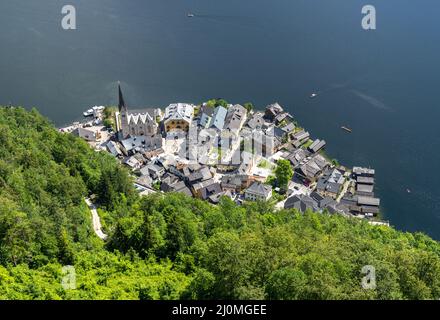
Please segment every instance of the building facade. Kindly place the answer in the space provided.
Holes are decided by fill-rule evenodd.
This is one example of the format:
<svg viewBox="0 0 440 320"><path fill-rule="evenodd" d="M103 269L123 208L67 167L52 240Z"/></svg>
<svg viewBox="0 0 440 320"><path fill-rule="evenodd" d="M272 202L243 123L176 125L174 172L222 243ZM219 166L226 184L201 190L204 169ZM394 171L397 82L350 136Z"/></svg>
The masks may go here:
<svg viewBox="0 0 440 320"><path fill-rule="evenodd" d="M194 106L190 104L180 103L172 104L167 107L165 112L164 123L164 127L166 132L177 131L188 131L193 119L194 111Z"/></svg>
<svg viewBox="0 0 440 320"><path fill-rule="evenodd" d="M157 134L159 126L157 122L161 120L161 113L160 109L152 109L147 112L141 113L129 113L128 108L124 100L120 85L119 86L119 118L117 114L117 129L121 135L121 139L125 139L129 137L140 136L144 136L151 137Z"/></svg>

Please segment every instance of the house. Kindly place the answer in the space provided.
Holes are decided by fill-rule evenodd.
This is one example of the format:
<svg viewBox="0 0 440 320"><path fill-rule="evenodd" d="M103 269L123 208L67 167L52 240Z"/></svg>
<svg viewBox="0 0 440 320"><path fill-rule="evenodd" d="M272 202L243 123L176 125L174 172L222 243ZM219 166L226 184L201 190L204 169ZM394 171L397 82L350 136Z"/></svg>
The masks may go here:
<svg viewBox="0 0 440 320"><path fill-rule="evenodd" d="M209 179L201 182L196 183L191 186L193 193L195 197L200 198L202 197L202 189L203 189L215 183L213 179Z"/></svg>
<svg viewBox="0 0 440 320"><path fill-rule="evenodd" d="M310 137L310 133L303 130L300 131L295 133L291 136L292 140L292 145L296 148L298 148L306 142Z"/></svg>
<svg viewBox="0 0 440 320"><path fill-rule="evenodd" d="M130 113L123 97L122 92L120 85L118 85L119 95L119 111L116 115L116 121L117 131L120 132L120 138L125 139L131 136L152 136L157 134L159 126L158 123L158 119L160 122L162 115L161 109L148 109L138 113Z"/></svg>
<svg viewBox="0 0 440 320"><path fill-rule="evenodd" d="M231 193L230 191L225 191L211 195L208 199L211 203L216 204L218 204L220 201L221 197L227 197L231 199L233 199L234 198Z"/></svg>
<svg viewBox="0 0 440 320"><path fill-rule="evenodd" d="M99 138L100 140L100 135L99 133L89 129L79 127L79 128L76 129L71 133L89 142L96 142Z"/></svg>
<svg viewBox="0 0 440 320"><path fill-rule="evenodd" d="M122 152L120 148L117 143L113 141L109 141L106 145L106 147L109 153L116 157L122 156Z"/></svg>
<svg viewBox="0 0 440 320"><path fill-rule="evenodd" d="M345 179L342 173L338 169L334 169L325 172L317 181L317 191L321 194L326 197L336 198L339 193L342 189Z"/></svg>
<svg viewBox="0 0 440 320"><path fill-rule="evenodd" d="M225 124L225 120L228 112L227 109L222 106L217 106L214 111L213 115L209 124L210 129L211 128L214 128L219 130L223 130Z"/></svg>
<svg viewBox="0 0 440 320"><path fill-rule="evenodd" d="M165 154L157 158L156 162L160 165L167 170L172 166L177 167L178 163L177 162L176 157L170 154Z"/></svg>
<svg viewBox="0 0 440 320"><path fill-rule="evenodd" d="M266 108L264 118L271 122L273 122L278 115L284 112L283 108L277 103L273 103L275 104L268 105Z"/></svg>
<svg viewBox="0 0 440 320"><path fill-rule="evenodd" d="M151 163L145 166L140 169L140 173L145 176L149 176L153 178L154 180L159 179L165 174L165 169L162 167L156 164Z"/></svg>
<svg viewBox="0 0 440 320"><path fill-rule="evenodd" d="M220 183L213 183L206 186L199 190L200 199L207 200L210 198L216 199L215 198L215 197L223 192L221 187Z"/></svg>
<svg viewBox="0 0 440 320"><path fill-rule="evenodd" d="M222 176L221 181L221 185L223 190L226 191L230 191L233 193L238 193L247 188L252 184L252 181L248 175L243 175L235 174L233 175L226 175Z"/></svg>
<svg viewBox="0 0 440 320"><path fill-rule="evenodd" d="M208 167L204 167L196 171L194 171L186 175L185 174L186 179L190 185L193 185L200 182L208 180L212 178L212 174L210 169Z"/></svg>
<svg viewBox="0 0 440 320"><path fill-rule="evenodd" d="M353 169L352 171L354 176L357 177L367 177L374 178L375 174L375 170L374 169L358 167L353 167Z"/></svg>
<svg viewBox="0 0 440 320"><path fill-rule="evenodd" d="M294 132L295 128L295 124L291 122L292 123L290 123L283 127L281 127L281 131L282 129L286 134L286 135L291 133Z"/></svg>
<svg viewBox="0 0 440 320"><path fill-rule="evenodd" d="M361 176L357 176L356 179L357 183L359 184L374 185L375 183L375 179L372 177Z"/></svg>
<svg viewBox="0 0 440 320"><path fill-rule="evenodd" d="M245 139L248 139L247 143L251 146L253 151L256 155L260 155L266 157L270 157L278 151L282 144L282 138L280 138L278 134L281 132L284 133L283 131L278 128L272 126L264 130L255 130L250 136Z"/></svg>
<svg viewBox="0 0 440 320"><path fill-rule="evenodd" d="M205 104L200 108L199 115L199 119L197 124L202 127L207 129L211 121L214 111L213 107L209 106L206 104Z"/></svg>
<svg viewBox="0 0 440 320"><path fill-rule="evenodd" d="M318 154L311 158L308 158L298 166L295 170L296 176L301 180L307 185L309 185L317 181L317 180L322 173L324 169L326 169L330 165L326 159Z"/></svg>
<svg viewBox="0 0 440 320"><path fill-rule="evenodd" d="M152 152L158 150L162 148L163 141L161 135L156 135L152 136L131 136L121 141L122 150L125 155L133 154L139 152Z"/></svg>
<svg viewBox="0 0 440 320"><path fill-rule="evenodd" d="M255 164L255 158L254 154L250 153L251 152L237 150L236 152L240 153L241 159L241 161L237 170L238 175L246 175L250 174Z"/></svg>
<svg viewBox="0 0 440 320"><path fill-rule="evenodd" d="M294 168L298 167L306 158L310 156L310 153L304 149L296 149L296 150L289 154L286 159L290 161L290 162Z"/></svg>
<svg viewBox="0 0 440 320"><path fill-rule="evenodd" d="M245 190L245 199L249 201L266 201L270 199L272 195L272 187L268 185L265 185L259 182L254 182L250 187Z"/></svg>
<svg viewBox="0 0 440 320"><path fill-rule="evenodd" d="M359 196L358 196L357 200L357 204L360 206L370 206L379 207L380 205L380 199L371 197Z"/></svg>
<svg viewBox="0 0 440 320"><path fill-rule="evenodd" d="M161 191L168 192L175 192L182 193L188 196L192 197L192 193L191 191L186 185L183 181L177 180L173 180L175 181L165 181L161 183Z"/></svg>
<svg viewBox="0 0 440 320"><path fill-rule="evenodd" d="M238 134L246 120L247 114L247 109L242 106L238 104L237 104L229 108L225 121L225 125L224 128L229 130L234 133Z"/></svg>
<svg viewBox="0 0 440 320"><path fill-rule="evenodd" d="M297 195L290 197L285 201L284 205L284 209L295 209L299 211L304 213L308 210L314 211L319 211L319 207L317 201L310 197L311 196L303 195Z"/></svg>
<svg viewBox="0 0 440 320"><path fill-rule="evenodd" d="M277 125L279 125L283 123L289 122L293 120L293 118L290 114L286 112L282 112L275 117L274 122Z"/></svg>
<svg viewBox="0 0 440 320"><path fill-rule="evenodd" d="M316 153L325 147L326 143L325 140L322 140L316 139L308 148L309 151L313 153Z"/></svg>
<svg viewBox="0 0 440 320"><path fill-rule="evenodd" d="M368 184L363 184L357 183L356 186L356 194L360 196L373 197L374 197L374 185Z"/></svg>
<svg viewBox="0 0 440 320"><path fill-rule="evenodd" d="M188 131L191 125L194 113L194 105L190 104L182 103L178 103L174 104L170 104L165 111L164 123L164 127L167 133L174 131Z"/></svg>
<svg viewBox="0 0 440 320"><path fill-rule="evenodd" d="M259 112L256 112L247 123L247 127L254 130L254 129L261 130L265 124L265 120L263 118L263 114Z"/></svg>
<svg viewBox="0 0 440 320"><path fill-rule="evenodd" d="M140 177L136 180L136 183L142 186L147 188L151 188L153 181L153 179L148 175L144 175Z"/></svg>
<svg viewBox="0 0 440 320"><path fill-rule="evenodd" d="M139 169L141 168L142 164L136 157L132 156L127 158L126 158L123 163L128 166L134 170Z"/></svg>

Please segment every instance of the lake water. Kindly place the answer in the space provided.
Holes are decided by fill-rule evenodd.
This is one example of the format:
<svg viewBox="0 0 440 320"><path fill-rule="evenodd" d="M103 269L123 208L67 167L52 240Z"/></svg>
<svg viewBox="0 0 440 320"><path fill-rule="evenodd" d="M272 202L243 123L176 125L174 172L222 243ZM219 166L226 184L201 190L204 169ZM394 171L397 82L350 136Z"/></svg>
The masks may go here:
<svg viewBox="0 0 440 320"><path fill-rule="evenodd" d="M177 101L198 103L213 97L221 97L236 103L252 102L260 108L276 100L287 109L317 138L323 138L328 142L327 152L346 166L358 165L375 167L377 174L377 192L381 199L386 219L399 229L411 231L422 231L440 240L440 125L440 104L437 90L440 83L440 38L439 1L416 0L270 0L78 0L74 1L44 0L37 1L9 0L0 2L0 103L36 107L56 124L61 125L77 119L84 110L94 105L117 104L116 82L122 82L128 104L137 108L155 106L162 107ZM61 28L61 7L66 4L75 4L77 11L77 31L66 31ZM361 28L361 7L372 3L377 9L377 31L366 31ZM339 128L343 125L351 127L354 133L348 134ZM319 91L319 97L311 100L307 97L314 91ZM187 18L189 12L195 13L195 17Z"/></svg>

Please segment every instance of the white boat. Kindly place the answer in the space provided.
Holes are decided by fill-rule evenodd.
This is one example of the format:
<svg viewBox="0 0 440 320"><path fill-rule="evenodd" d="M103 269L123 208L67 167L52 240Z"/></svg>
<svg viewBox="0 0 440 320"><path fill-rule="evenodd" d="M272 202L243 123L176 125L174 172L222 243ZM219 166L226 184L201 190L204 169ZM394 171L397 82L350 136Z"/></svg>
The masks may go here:
<svg viewBox="0 0 440 320"><path fill-rule="evenodd" d="M316 93L312 93L310 96L311 100L312 99L318 96L318 94Z"/></svg>
<svg viewBox="0 0 440 320"><path fill-rule="evenodd" d="M106 108L103 106L95 106L90 109L86 110L88 111L83 112L84 117L96 116L96 113L104 110Z"/></svg>
<svg viewBox="0 0 440 320"><path fill-rule="evenodd" d="M87 111L83 112L84 117L88 117L93 115L94 114L94 110L92 109L88 109Z"/></svg>
<svg viewBox="0 0 440 320"><path fill-rule="evenodd" d="M189 14L188 12L187 17L194 17L194 14L190 13Z"/></svg>

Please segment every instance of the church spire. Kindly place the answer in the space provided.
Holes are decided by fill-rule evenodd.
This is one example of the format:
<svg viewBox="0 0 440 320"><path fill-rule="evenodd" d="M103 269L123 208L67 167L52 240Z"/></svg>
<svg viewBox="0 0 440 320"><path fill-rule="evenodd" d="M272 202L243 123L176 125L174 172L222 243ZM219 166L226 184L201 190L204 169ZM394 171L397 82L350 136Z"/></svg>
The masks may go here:
<svg viewBox="0 0 440 320"><path fill-rule="evenodd" d="M120 84L120 82L118 82L119 98L119 112L125 111L123 112L127 113L127 107L124 100Z"/></svg>

